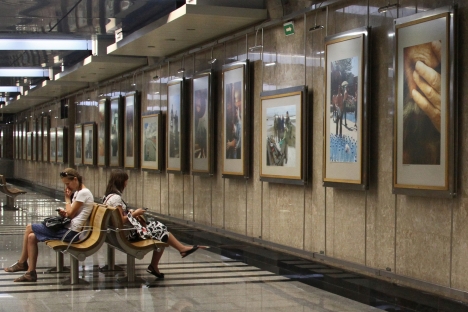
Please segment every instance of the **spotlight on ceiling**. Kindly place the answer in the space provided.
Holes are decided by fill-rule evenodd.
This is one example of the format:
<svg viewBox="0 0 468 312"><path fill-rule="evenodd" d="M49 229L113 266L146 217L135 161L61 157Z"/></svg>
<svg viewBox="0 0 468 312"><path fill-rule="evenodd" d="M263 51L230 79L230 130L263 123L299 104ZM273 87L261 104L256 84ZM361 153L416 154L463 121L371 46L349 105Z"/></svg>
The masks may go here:
<svg viewBox="0 0 468 312"><path fill-rule="evenodd" d="M218 60L215 58L213 58L209 60L208 63L209 64L213 64Z"/></svg>
<svg viewBox="0 0 468 312"><path fill-rule="evenodd" d="M324 26L322 25L316 25L310 28L309 29L308 31L311 32L319 30L324 29Z"/></svg>
<svg viewBox="0 0 468 312"><path fill-rule="evenodd" d="M185 68L180 68L180 70L179 68L177 72L180 73L184 73L185 72Z"/></svg>
<svg viewBox="0 0 468 312"><path fill-rule="evenodd" d="M254 46L249 48L249 51L252 52L258 49L264 48L263 47L263 45L256 45Z"/></svg>
<svg viewBox="0 0 468 312"><path fill-rule="evenodd" d="M379 8L378 11L380 13L384 13L388 11L388 10L397 9L399 7L398 3L390 4L389 2L388 5L384 6Z"/></svg>

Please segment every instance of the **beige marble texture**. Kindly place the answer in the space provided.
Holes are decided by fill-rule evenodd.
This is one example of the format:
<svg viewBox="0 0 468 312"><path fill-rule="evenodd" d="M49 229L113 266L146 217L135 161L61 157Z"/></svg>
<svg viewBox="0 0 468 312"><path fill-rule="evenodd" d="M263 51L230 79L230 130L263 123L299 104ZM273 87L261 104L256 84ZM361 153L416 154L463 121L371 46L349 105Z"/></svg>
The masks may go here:
<svg viewBox="0 0 468 312"><path fill-rule="evenodd" d="M417 197L411 197L397 196L396 247L396 273L403 275L409 276L441 285L448 286L450 273L450 256L445 256L450 254L451 213L451 209L454 204L452 200Z"/></svg>
<svg viewBox="0 0 468 312"><path fill-rule="evenodd" d="M305 186L286 185L271 183L264 183L269 188L268 197L264 199L264 213L266 209L269 212L263 216L268 219L268 226L265 226L263 230L267 234L268 240L273 242L290 246L296 248L303 249L304 215L304 198Z"/></svg>
<svg viewBox="0 0 468 312"><path fill-rule="evenodd" d="M181 219L193 221L194 197L194 193L193 191L194 187L193 185L194 181L194 177L190 175L184 175L184 205L182 215L176 217L182 218Z"/></svg>
<svg viewBox="0 0 468 312"><path fill-rule="evenodd" d="M247 202L246 191L247 184L246 180L242 179L229 179L225 181L225 213L224 217L225 223L225 229L239 234L246 234L246 222L247 216L246 206Z"/></svg>
<svg viewBox="0 0 468 312"><path fill-rule="evenodd" d="M335 217L332 223L334 239L333 243L334 249L334 256L343 259L360 264L364 264L365 260L365 225L366 209L365 200L366 192L360 192L334 189L334 213Z"/></svg>
<svg viewBox="0 0 468 312"><path fill-rule="evenodd" d="M142 206L148 208L152 211L157 213L161 213L161 179L163 175L159 173L156 173L148 171L146 172L142 172L142 182L140 187L144 189L143 192L143 202Z"/></svg>
<svg viewBox="0 0 468 312"><path fill-rule="evenodd" d="M184 190L184 176L180 174L168 174L168 178L169 186L168 184L169 199L168 203L167 212L162 212L171 215L177 215L182 216L184 207L184 197L182 193L181 195L181 190Z"/></svg>
<svg viewBox="0 0 468 312"><path fill-rule="evenodd" d="M193 176L193 206L192 214L190 210L187 211L187 217L190 220L195 220L195 222L200 223L207 225L211 225L212 210L212 206L211 185L213 181L213 177L201 176Z"/></svg>
<svg viewBox="0 0 468 312"><path fill-rule="evenodd" d="M259 238L262 234L262 182L260 182L259 171L259 166L255 165L261 152L261 137L255 134L259 133L259 128L254 126L251 135L251 162L251 177L248 179L246 188L247 196L247 215L246 236L253 237ZM263 68L263 64L261 60L253 62L251 68L253 71L253 77L255 77L252 84L252 96L253 116L251 116L253 120L253 125L257 125L260 123L261 109L260 94L262 87L261 72Z"/></svg>

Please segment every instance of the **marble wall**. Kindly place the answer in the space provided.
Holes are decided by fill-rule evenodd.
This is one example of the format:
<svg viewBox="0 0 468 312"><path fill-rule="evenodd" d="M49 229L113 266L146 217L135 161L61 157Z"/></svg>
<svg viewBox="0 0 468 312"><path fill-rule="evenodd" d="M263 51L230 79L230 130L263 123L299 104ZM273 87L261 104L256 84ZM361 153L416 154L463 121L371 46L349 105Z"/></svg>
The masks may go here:
<svg viewBox="0 0 468 312"><path fill-rule="evenodd" d="M252 116L251 179L222 179L221 164L222 94L218 91L215 97L216 155L214 175L207 177L148 172L141 170L128 170L131 180L125 194L127 200L131 205L148 207L157 212L251 237L311 252L322 252L330 257L377 269L389 268L393 273L458 290L468 291L468 272L464 267L468 260L468 194L463 184L468 175L468 168L465 164L468 142L466 127L468 94L462 86L467 85L468 71L459 71L459 193L455 199L440 199L392 195L393 79L390 74L393 64L393 19L430 9L453 4L454 0L430 0L422 2L417 0L399 0L400 8L381 14L376 11L388 2L379 0L354 0L339 2L299 16L294 19L296 35L285 37L281 24L218 45L207 50L186 55L147 72L139 72L133 77L102 83L94 89L69 99L73 117L66 120L57 119L60 105L53 103L17 115L17 120L30 122L41 115L44 108L50 110L51 126L70 126L80 122L97 121L97 107L84 105L88 101L96 101L99 94L129 92L134 78L142 95L142 112L167 110L166 81L182 76L176 70L183 66L186 70L183 76L190 78L196 72L212 67L217 74L216 90L221 90L221 69L223 64L247 58L251 60ZM368 191L353 191L322 187L322 179L324 76L325 62L323 53L325 36L364 26L371 26L371 65L370 186ZM297 186L259 182L258 158L261 152L260 131L260 95L262 91L278 89L298 85L308 85L308 103L312 112L307 129L313 146L308 162L312 168L310 182L305 186ZM68 165L15 160L15 176L49 187L59 189L58 172ZM468 3L459 0L459 49L458 68L465 68L468 63ZM102 196L110 168L78 166L85 178L85 183L96 196ZM312 1L292 1L266 0L271 19L296 12L309 5ZM323 30L308 32L309 28L317 24L326 26ZM277 60L277 66L267 67L263 65L273 59ZM263 50L249 51L256 43L263 45ZM206 62L213 57L218 60L212 66ZM157 75L161 78L155 83L152 78Z"/></svg>

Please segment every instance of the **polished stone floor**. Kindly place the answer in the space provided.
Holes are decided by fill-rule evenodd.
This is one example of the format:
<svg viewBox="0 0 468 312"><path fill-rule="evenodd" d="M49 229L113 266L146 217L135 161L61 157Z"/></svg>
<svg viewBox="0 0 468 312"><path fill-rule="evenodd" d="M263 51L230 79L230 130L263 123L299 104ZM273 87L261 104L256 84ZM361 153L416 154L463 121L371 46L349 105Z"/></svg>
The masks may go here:
<svg viewBox="0 0 468 312"><path fill-rule="evenodd" d="M145 270L150 260L151 253L142 260L136 260L137 277L142 280L135 283L118 282L125 275L124 271L102 272L98 269L106 264L106 249L104 245L99 252L80 263L80 277L88 283L74 286L62 286L62 281L69 277L69 273L47 273L48 269L55 266L55 253L43 243L39 244L38 279L36 283L13 283L14 279L22 273L7 273L2 270L16 261L20 253L24 226L29 223L41 221L45 216L55 215L55 208L63 206L63 202L27 187L19 186L29 192L16 200L19 210L0 209L0 216L0 312L21 311L233 311L318 311L322 312L409 311L468 311L465 305L420 293L399 289L403 296L397 297L389 284L302 259L182 225L167 221L170 231L184 243L209 245L209 249L199 250L183 260L175 249L167 248L161 260L160 269L165 275L165 280L156 279ZM116 250L116 264L125 268L126 256ZM0 192L0 201L3 206L6 196ZM65 266L70 262L66 254Z"/></svg>

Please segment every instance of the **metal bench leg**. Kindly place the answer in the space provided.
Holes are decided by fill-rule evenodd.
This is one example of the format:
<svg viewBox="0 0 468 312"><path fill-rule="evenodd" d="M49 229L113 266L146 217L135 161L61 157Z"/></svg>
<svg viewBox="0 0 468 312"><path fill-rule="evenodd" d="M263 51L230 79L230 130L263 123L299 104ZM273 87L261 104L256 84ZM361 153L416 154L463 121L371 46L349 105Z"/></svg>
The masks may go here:
<svg viewBox="0 0 468 312"><path fill-rule="evenodd" d="M134 282L135 280L135 258L127 254L127 278L128 282Z"/></svg>
<svg viewBox="0 0 468 312"><path fill-rule="evenodd" d="M71 255L70 256L70 279L68 279L62 282L62 285L72 285L85 284L89 284L88 282L84 280L79 278L79 263L78 259L77 259Z"/></svg>
<svg viewBox="0 0 468 312"><path fill-rule="evenodd" d="M99 271L103 272L108 271L123 271L123 268L115 265L115 248L114 248L108 244L107 247L107 264L99 269Z"/></svg>
<svg viewBox="0 0 468 312"><path fill-rule="evenodd" d="M6 198L6 205L3 206L3 208L19 210L16 206L15 208L15 197L17 196L13 196L7 195Z"/></svg>
<svg viewBox="0 0 468 312"><path fill-rule="evenodd" d="M62 252L56 252L56 267L50 268L51 269L47 270L47 273L55 273L70 272L70 269L66 267L64 267L64 256Z"/></svg>
<svg viewBox="0 0 468 312"><path fill-rule="evenodd" d="M126 269L127 276L123 278L118 279L117 281L119 282L138 283L144 282L146 281L141 278L136 277L135 262L135 258L127 254L127 271Z"/></svg>

